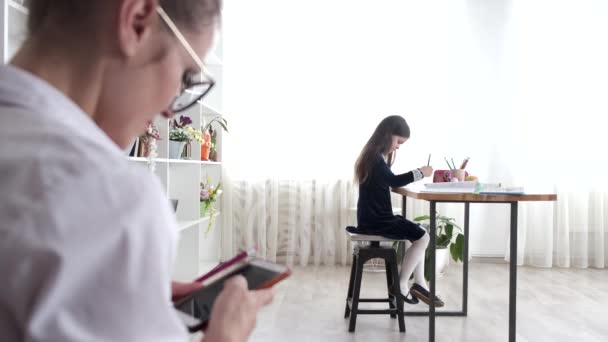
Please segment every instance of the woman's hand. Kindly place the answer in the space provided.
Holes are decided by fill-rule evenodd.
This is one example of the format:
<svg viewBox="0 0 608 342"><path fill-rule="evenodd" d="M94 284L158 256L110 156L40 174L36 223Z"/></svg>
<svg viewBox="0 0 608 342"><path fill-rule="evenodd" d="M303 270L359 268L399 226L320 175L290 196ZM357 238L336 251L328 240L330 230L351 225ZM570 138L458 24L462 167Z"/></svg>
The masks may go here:
<svg viewBox="0 0 608 342"><path fill-rule="evenodd" d="M260 309L271 302L274 295L272 289L252 291L248 290L247 282L243 276L236 276L225 283L224 288L214 303L208 327L203 342L246 342L256 325L257 314Z"/></svg>
<svg viewBox="0 0 608 342"><path fill-rule="evenodd" d="M433 168L430 166L422 166L424 167L420 167L419 169L423 174L425 177L429 177L432 176L433 172Z"/></svg>
<svg viewBox="0 0 608 342"><path fill-rule="evenodd" d="M186 296L195 291L202 288L202 284L197 282L189 283L185 283L177 282L173 281L171 285L172 293L172 301L175 301Z"/></svg>

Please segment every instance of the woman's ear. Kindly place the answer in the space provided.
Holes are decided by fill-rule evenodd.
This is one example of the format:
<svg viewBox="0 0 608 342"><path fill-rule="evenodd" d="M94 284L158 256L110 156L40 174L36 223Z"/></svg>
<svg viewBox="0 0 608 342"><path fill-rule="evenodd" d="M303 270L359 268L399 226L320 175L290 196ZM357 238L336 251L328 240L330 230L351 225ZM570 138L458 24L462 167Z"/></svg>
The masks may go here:
<svg viewBox="0 0 608 342"><path fill-rule="evenodd" d="M156 28L160 19L157 13L158 0L121 0L119 5L119 10L117 19L118 29L117 31L120 51L124 56L131 57L135 55L141 47L145 45L146 40L152 35Z"/></svg>

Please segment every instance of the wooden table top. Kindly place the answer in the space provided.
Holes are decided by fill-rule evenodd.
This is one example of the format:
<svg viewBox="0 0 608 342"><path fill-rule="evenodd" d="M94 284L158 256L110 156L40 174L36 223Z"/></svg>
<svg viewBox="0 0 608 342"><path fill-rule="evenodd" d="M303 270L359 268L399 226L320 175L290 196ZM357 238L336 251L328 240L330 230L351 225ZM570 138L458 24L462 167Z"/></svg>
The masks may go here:
<svg viewBox="0 0 608 342"><path fill-rule="evenodd" d="M403 196L421 200L434 201L457 202L508 202L531 201L557 201L557 195L548 193L527 193L522 195L498 194L485 194L463 193L447 193L423 192L415 189L405 188L393 188L392 191Z"/></svg>

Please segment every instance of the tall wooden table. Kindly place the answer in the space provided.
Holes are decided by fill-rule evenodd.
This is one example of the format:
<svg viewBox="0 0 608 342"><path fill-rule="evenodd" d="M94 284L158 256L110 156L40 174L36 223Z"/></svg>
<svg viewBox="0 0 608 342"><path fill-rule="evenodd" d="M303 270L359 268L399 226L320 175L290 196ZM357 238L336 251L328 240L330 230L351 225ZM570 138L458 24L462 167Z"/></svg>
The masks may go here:
<svg viewBox="0 0 608 342"><path fill-rule="evenodd" d="M415 199L428 201L430 205L430 230L429 257L431 278L430 283L431 298L435 297L435 275L436 219L436 203L464 203L464 237L463 286L462 311L444 311L436 312L434 303L432 300L428 312L405 312L409 316L429 316L429 342L435 342L435 316L466 316L468 300L468 266L469 232L469 209L471 203L494 203L510 205L510 260L509 283L509 342L516 342L516 304L517 282L517 230L518 203L530 201L556 201L558 197L554 194L528 194L518 195L496 194L450 193L427 192L406 188L396 188L392 191L402 196L402 215L406 218L406 201L408 197Z"/></svg>

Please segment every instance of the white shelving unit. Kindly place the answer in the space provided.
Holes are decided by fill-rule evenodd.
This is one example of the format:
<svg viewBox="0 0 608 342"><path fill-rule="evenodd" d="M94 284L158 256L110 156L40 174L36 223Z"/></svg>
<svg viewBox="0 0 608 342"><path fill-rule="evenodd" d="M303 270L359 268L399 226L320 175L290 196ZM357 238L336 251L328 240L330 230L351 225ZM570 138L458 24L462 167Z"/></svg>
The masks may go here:
<svg viewBox="0 0 608 342"><path fill-rule="evenodd" d="M218 125L213 125L218 133L217 139L218 147L218 162L200 160L201 149L199 145L191 145L191 159L168 159L169 141L169 121L158 117L155 123L160 130L161 140L157 142L158 150L158 156L155 160L155 172L164 186L168 199L178 199L178 208L176 214L178 222L178 228L180 236L173 278L177 280L186 281L191 280L215 266L220 261L221 227L220 201L216 202L215 222L210 232L206 233L209 226L209 217L200 218L199 185L201 181L211 180L210 184L215 185L221 181L222 173L222 137L224 133ZM185 112L177 115L186 115L191 118L193 127L201 127L214 117L223 116L220 109L221 105L222 67L221 62L207 66L216 83L214 89L204 98L202 102ZM144 167L148 166L148 158L136 157L128 157L131 161ZM215 50L215 61L219 60L220 54Z"/></svg>
<svg viewBox="0 0 608 342"><path fill-rule="evenodd" d="M192 145L192 160L182 160L168 159L169 134L168 119L157 118L156 124L159 128L162 140L158 142L158 157L155 161L155 172L163 185L168 199L175 199L179 201L177 210L178 230L180 236L173 278L184 281L191 280L216 265L220 258L221 218L219 205L221 201L216 201L215 224L211 231L206 235L210 217L200 217L199 186L201 181L210 178L213 186L222 180L222 159L221 143L223 131L218 128L218 155L220 162L200 161L200 146ZM12 58L25 39L27 32L27 17L29 12L26 6L27 2L16 0L0 0L0 42L2 62L6 63ZM194 127L201 127L213 117L221 116L223 73L221 42L221 36L215 49L206 59L210 73L217 83L214 88L199 105L180 115L187 115L192 119ZM129 157L136 166L147 167L148 158Z"/></svg>
<svg viewBox="0 0 608 342"><path fill-rule="evenodd" d="M182 230L190 228L203 223L207 223L210 219L209 215L206 217L200 218L196 220L188 221L178 221L178 230ZM220 216L220 212L215 212L212 216L216 219Z"/></svg>
<svg viewBox="0 0 608 342"><path fill-rule="evenodd" d="M221 165L222 163L218 161L219 162L210 161L181 159L177 160L178 159L159 158L155 158L156 163L166 163L185 164L189 164L212 165ZM143 157L129 157L129 160L148 163L150 159Z"/></svg>
<svg viewBox="0 0 608 342"><path fill-rule="evenodd" d="M0 18L2 21L2 25L0 28L0 45L2 48L2 61L5 63L10 60L26 38L27 17L29 13L28 9L23 4L21 1L13 0L0 0Z"/></svg>

